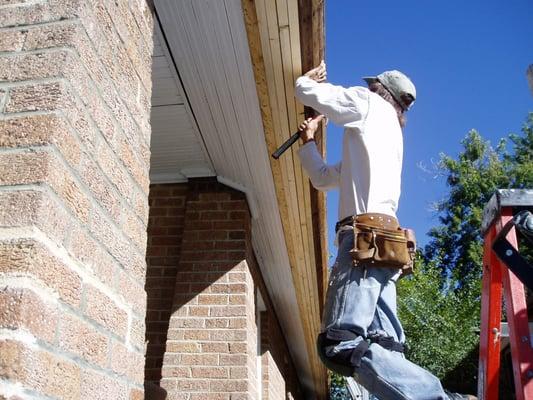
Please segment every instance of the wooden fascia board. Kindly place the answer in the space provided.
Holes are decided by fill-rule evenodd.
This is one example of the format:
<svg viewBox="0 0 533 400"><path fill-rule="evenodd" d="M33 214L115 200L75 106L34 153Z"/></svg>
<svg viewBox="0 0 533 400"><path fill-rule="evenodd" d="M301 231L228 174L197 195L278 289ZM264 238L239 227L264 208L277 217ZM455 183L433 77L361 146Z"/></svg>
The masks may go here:
<svg viewBox="0 0 533 400"><path fill-rule="evenodd" d="M264 1L260 0L242 0L244 15L262 118L266 144L270 154L274 151L303 117L303 107L292 98L294 78L302 73L302 65L312 64L323 55L323 3L312 2L311 15L302 12L307 5L295 0ZM271 166L293 277L313 376L316 397L320 399L326 399L326 371L319 359L314 342L319 328L327 276L327 251L325 197L310 186L307 176L302 171L294 147L278 161L271 159ZM286 54L289 47L293 58L291 67L297 66L298 71L287 71L285 65L278 63ZM299 40L301 32L312 31L314 42L309 46ZM280 40L279 54L270 53L270 43ZM269 27L264 26L267 18L276 15L277 26L272 27L272 19L268 20ZM319 143L321 152L325 153L325 143L322 139ZM287 29L292 29L290 39L287 44ZM286 10L279 7L288 7L288 15L280 16ZM286 102L286 109L279 105L281 101ZM287 18L281 25L278 18ZM266 4L278 10L266 9ZM313 48L317 42L321 48ZM278 55L277 63L272 60ZM262 19L258 19L258 11Z"/></svg>
<svg viewBox="0 0 533 400"><path fill-rule="evenodd" d="M300 37L305 39L301 41L302 72L307 71L320 63L325 58L324 0L298 0L299 15L300 21ZM321 308L321 314L325 298L328 279L328 251L327 228L326 201L325 193L319 191L311 186L311 193L316 261L317 274L319 279L319 290L322 301L320 302ZM319 127L317 145L323 157L326 157L325 125Z"/></svg>

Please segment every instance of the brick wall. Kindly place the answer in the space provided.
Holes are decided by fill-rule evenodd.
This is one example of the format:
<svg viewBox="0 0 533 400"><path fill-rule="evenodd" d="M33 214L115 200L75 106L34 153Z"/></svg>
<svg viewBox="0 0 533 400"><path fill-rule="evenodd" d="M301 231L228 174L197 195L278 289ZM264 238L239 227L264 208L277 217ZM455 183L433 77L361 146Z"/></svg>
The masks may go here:
<svg viewBox="0 0 533 400"><path fill-rule="evenodd" d="M147 329L146 399L162 399L166 398L195 400L206 399L258 399L257 359L256 292L260 291L267 310L261 313L261 326L264 398L285 399L286 392L294 394L294 399L301 399L298 380L282 333L250 245L250 221L245 196L211 179L196 179L187 184L152 185L150 193L150 215L147 257L148 265L146 288L148 296Z"/></svg>
<svg viewBox="0 0 533 400"><path fill-rule="evenodd" d="M147 294L146 339L147 344L145 378L146 382L158 385L161 378L161 367L166 343L169 320L172 308L182 241L186 196L188 191L188 186L185 182L180 184L151 185L149 201L150 206L148 232L147 263L148 267L145 287Z"/></svg>
<svg viewBox="0 0 533 400"><path fill-rule="evenodd" d="M145 294L144 290L150 129L149 122L151 81L152 15L144 0L105 1L93 0L50 0L28 1L0 0L0 398L42 398L141 399L143 394Z"/></svg>
<svg viewBox="0 0 533 400"><path fill-rule="evenodd" d="M280 399L291 398L299 400L303 398L295 367L290 356L288 346L271 303L267 297L266 302L267 311L261 313L261 341L263 398L266 400L276 400Z"/></svg>
<svg viewBox="0 0 533 400"><path fill-rule="evenodd" d="M187 198L181 252L176 280L174 300L163 364L161 385L171 398L201 399L205 398L228 399L242 399L255 398L255 350L256 344L254 294L254 285L246 263L247 252L251 251L249 243L250 222L246 201L243 194L226 187L213 180L191 180Z"/></svg>

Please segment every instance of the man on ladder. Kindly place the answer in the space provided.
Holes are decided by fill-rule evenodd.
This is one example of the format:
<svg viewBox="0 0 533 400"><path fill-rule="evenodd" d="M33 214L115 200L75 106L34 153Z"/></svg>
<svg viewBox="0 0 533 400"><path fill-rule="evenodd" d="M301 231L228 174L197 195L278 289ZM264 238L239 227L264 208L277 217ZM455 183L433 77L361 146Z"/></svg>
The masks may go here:
<svg viewBox="0 0 533 400"><path fill-rule="evenodd" d="M405 124L405 113L412 105L416 97L415 85L400 71L387 71L375 77L364 78L370 87L357 87L345 88L325 83L326 69L323 62L296 81L296 98L324 115L304 121L300 127L303 144L299 151L300 159L314 186L320 190L340 188L339 219L336 228L339 249L337 259L330 278L322 322L322 330L317 343L320 356L327 367L345 376L350 376L381 400L422 400L475 399L475 397L450 393L443 389L439 380L429 372L407 360L403 355L405 336L396 311L396 280L411 267L414 255L414 236L400 227L396 217L399 196L403 146L402 128ZM314 134L323 116L344 127L342 161L334 166L325 164L314 143Z"/></svg>

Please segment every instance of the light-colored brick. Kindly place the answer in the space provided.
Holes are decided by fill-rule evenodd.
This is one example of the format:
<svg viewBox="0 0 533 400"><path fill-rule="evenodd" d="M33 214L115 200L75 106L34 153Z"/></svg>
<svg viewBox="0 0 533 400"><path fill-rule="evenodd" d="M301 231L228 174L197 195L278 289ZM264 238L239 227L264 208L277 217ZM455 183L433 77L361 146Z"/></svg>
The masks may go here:
<svg viewBox="0 0 533 400"><path fill-rule="evenodd" d="M9 247L0 244L0 256L8 257L10 270L3 268L6 273L23 275L27 281L44 287L39 293L57 293L61 311L59 327L47 348L61 351L61 358L15 348L15 357L28 378L19 380L39 397L70 399L123 399L140 400L142 396L143 372L145 295L143 287L146 270L145 260L150 129L149 123L151 80L151 40L150 11L143 2L144 10L130 10L129 1L114 3L99 1L65 0L21 1L0 0L0 5L10 4L0 12L0 110L5 116L0 122L0 146L18 150L3 153L0 157L0 184L13 186L0 193L0 224L8 228L21 228L37 238L37 243L9 242ZM54 312L30 302L28 308L41 311L44 320L53 322ZM15 302L15 309L5 308L12 315L21 315L22 306ZM25 327L44 341L37 329ZM85 316L74 315L80 307ZM23 147L31 147L32 152L25 152ZM31 317L36 325L41 320Z"/></svg>
<svg viewBox="0 0 533 400"><path fill-rule="evenodd" d="M125 376L135 383L141 385L144 380L144 357L141 353L129 351L123 344L113 341L111 346L110 367L117 374Z"/></svg>
<svg viewBox="0 0 533 400"><path fill-rule="evenodd" d="M80 399L87 400L106 400L110 399L123 400L127 400L129 396L129 389L127 385L121 381L115 380L108 376L91 370L86 370L82 372L81 379L81 394Z"/></svg>
<svg viewBox="0 0 533 400"><path fill-rule="evenodd" d="M99 242L104 245L109 252L125 269L133 278L139 282L143 281L146 273L146 260L134 248L119 231L100 210L93 210L92 218L90 222L89 229Z"/></svg>
<svg viewBox="0 0 533 400"><path fill-rule="evenodd" d="M164 371L164 377L181 378L191 378L192 376L190 367L168 366L163 367Z"/></svg>
<svg viewBox="0 0 533 400"><path fill-rule="evenodd" d="M191 393L191 395L190 400L229 400L231 399L231 395L227 393Z"/></svg>
<svg viewBox="0 0 533 400"><path fill-rule="evenodd" d="M5 328L14 330L19 329L25 329L38 338L52 344L54 343L58 318L58 313L57 306L50 302L42 299L39 295L32 291L27 289L21 289L6 287L0 288L0 326Z"/></svg>
<svg viewBox="0 0 533 400"><path fill-rule="evenodd" d="M147 304L147 295L144 287L139 284L134 280L124 271L120 271L118 280L117 289L118 292L123 299L125 304L133 309L133 311L139 315L145 315Z"/></svg>
<svg viewBox="0 0 533 400"><path fill-rule="evenodd" d="M70 234L70 237L67 249L74 259L83 264L86 269L90 271L91 275L106 285L110 285L115 279L116 274L120 267L118 263L82 226L74 226Z"/></svg>
<svg viewBox="0 0 533 400"><path fill-rule="evenodd" d="M229 344L227 343L215 342L204 342L206 343L201 343L201 349L203 353L228 353L229 351Z"/></svg>
<svg viewBox="0 0 533 400"><path fill-rule="evenodd" d="M76 356L80 356L88 362L99 366L103 368L107 366L107 360L109 349L109 339L101 333L97 331L94 327L74 316L69 314L63 313L61 317L59 336L59 348Z"/></svg>
<svg viewBox="0 0 533 400"><path fill-rule="evenodd" d="M67 123L62 117L55 114L44 114L12 118L4 120L0 120L0 146L13 148L15 147L44 146L50 144L55 145L70 164L71 166L75 166L79 163L81 150L78 144L73 138Z"/></svg>
<svg viewBox="0 0 533 400"><path fill-rule="evenodd" d="M73 108L74 101L67 88L63 82L53 82L55 83L35 84L24 86L18 86L10 89L9 96L9 100L5 106L5 113L13 113L31 111L50 111L65 108Z"/></svg>
<svg viewBox="0 0 533 400"><path fill-rule="evenodd" d="M166 351L172 353L199 353L202 348L202 352L204 347L200 348L200 344L193 342L180 342L168 341L167 344Z"/></svg>
<svg viewBox="0 0 533 400"><path fill-rule="evenodd" d="M116 304L115 301L90 284L87 284L85 288L85 297L86 305L85 314L90 318L102 326L107 330L122 338L126 336L128 317L127 313Z"/></svg>
<svg viewBox="0 0 533 400"><path fill-rule="evenodd" d="M18 31L5 31L0 33L0 52L21 51L26 35L24 32Z"/></svg>
<svg viewBox="0 0 533 400"><path fill-rule="evenodd" d="M179 379L177 382L177 386L178 390L184 392L205 391L209 389L209 381L194 379Z"/></svg>
<svg viewBox="0 0 533 400"><path fill-rule="evenodd" d="M67 203L73 213L79 218L82 223L87 223L91 209L90 201L82 191L80 186L73 178L71 174L60 161L54 153L46 151L30 151L23 153L6 153L0 154L0 171L4 172L0 177L0 184L6 185L27 184L37 184L46 183L56 192L61 199Z"/></svg>
<svg viewBox="0 0 533 400"><path fill-rule="evenodd" d="M226 367L192 367L191 369L193 378L199 378L216 379L229 378L229 369Z"/></svg>
<svg viewBox="0 0 533 400"><path fill-rule="evenodd" d="M21 227L34 226L38 227L41 231L46 232L47 236L59 243L64 242L70 227L70 219L68 215L64 210L48 193L38 190L22 190L11 192L0 192L0 225L10 227Z"/></svg>
<svg viewBox="0 0 533 400"><path fill-rule="evenodd" d="M211 380L209 383L209 387L211 391L218 392L244 392L248 390L248 382L241 380L231 380Z"/></svg>
<svg viewBox="0 0 533 400"><path fill-rule="evenodd" d="M61 300L74 307L78 307L81 299L81 278L75 271L56 257L46 248L39 242L32 239L14 239L12 240L0 242L0 270L5 274L11 274L19 276L29 276L37 279L58 293Z"/></svg>
<svg viewBox="0 0 533 400"><path fill-rule="evenodd" d="M70 52L63 50L56 50L39 53L31 54L16 54L0 55L0 82L15 82L43 78L54 78L63 76L64 71L75 63L74 57Z"/></svg>
<svg viewBox="0 0 533 400"><path fill-rule="evenodd" d="M50 397L72 400L79 399L80 393L80 367L73 362L57 357L50 353L36 349L32 349L25 347L22 343L6 340L8 341L0 341L0 374L4 379L8 379L19 382L23 385ZM56 383L61 381L61 386Z"/></svg>
<svg viewBox="0 0 533 400"><path fill-rule="evenodd" d="M181 364L185 366L187 365L190 366L196 365L209 366L214 366L219 365L218 360L219 358L217 354L182 354L181 359Z"/></svg>
<svg viewBox="0 0 533 400"><path fill-rule="evenodd" d="M145 322L144 318L138 318L132 317L132 321L130 331L130 344L138 350L144 353L145 349Z"/></svg>
<svg viewBox="0 0 533 400"><path fill-rule="evenodd" d="M80 14L86 2L81 0L56 0L28 5L23 3L29 2L29 0L17 1L21 4L17 7L10 7L3 9L0 15L0 27L4 27L42 23L63 20L76 17Z"/></svg>

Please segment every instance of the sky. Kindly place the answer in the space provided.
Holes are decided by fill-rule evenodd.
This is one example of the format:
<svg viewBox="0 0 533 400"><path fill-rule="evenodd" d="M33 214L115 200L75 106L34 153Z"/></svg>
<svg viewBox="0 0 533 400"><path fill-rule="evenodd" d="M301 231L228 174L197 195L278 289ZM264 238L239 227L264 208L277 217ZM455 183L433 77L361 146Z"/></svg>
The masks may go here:
<svg viewBox="0 0 533 400"><path fill-rule="evenodd" d="M361 76L377 75L385 70L398 69L408 75L417 87L417 101L407 115L408 120L404 133L404 161L402 175L402 190L398 214L401 225L415 229L419 245L429 242L427 231L438 223L437 215L432 209L432 204L446 196L447 192L444 178L436 173L435 167L441 153L455 156L461 151L461 141L471 129L475 129L494 145L511 132L519 133L528 113L533 110L533 97L527 84L526 69L533 61L533 0L497 1L493 0L403 1L381 0L377 1L326 0L326 59L328 82L346 87L364 85ZM340 160L342 129L330 123L327 127L327 162L332 163ZM328 216L329 252L333 257L337 249L333 246L334 226L337 217L338 192L333 190L327 194Z"/></svg>

